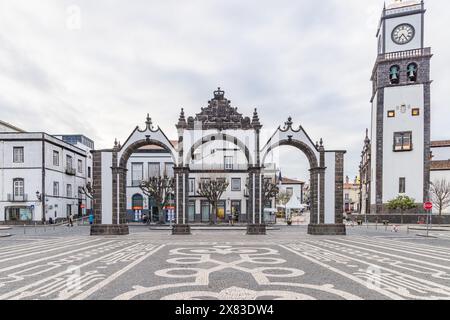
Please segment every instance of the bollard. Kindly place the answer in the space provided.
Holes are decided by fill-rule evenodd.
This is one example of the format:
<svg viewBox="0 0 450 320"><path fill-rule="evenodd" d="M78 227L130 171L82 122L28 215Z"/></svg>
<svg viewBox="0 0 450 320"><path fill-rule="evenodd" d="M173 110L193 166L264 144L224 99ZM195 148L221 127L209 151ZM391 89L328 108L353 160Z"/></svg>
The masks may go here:
<svg viewBox="0 0 450 320"><path fill-rule="evenodd" d="M46 232L46 222L44 220L44 232Z"/></svg>
<svg viewBox="0 0 450 320"><path fill-rule="evenodd" d="M34 224L34 228L35 234L37 232L36 229L36 221Z"/></svg>
<svg viewBox="0 0 450 320"><path fill-rule="evenodd" d="M24 223L23 228L24 234L26 234L25 224Z"/></svg>

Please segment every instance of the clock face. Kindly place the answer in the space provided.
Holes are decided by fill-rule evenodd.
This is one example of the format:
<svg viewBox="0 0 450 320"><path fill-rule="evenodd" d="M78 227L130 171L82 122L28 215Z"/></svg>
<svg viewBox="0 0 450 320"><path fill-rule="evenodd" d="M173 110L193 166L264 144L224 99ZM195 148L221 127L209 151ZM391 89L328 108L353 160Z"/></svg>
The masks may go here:
<svg viewBox="0 0 450 320"><path fill-rule="evenodd" d="M411 42L415 35L415 30L413 26L409 24L401 24L394 29L392 33L392 39L395 43L400 45L404 45L410 42Z"/></svg>

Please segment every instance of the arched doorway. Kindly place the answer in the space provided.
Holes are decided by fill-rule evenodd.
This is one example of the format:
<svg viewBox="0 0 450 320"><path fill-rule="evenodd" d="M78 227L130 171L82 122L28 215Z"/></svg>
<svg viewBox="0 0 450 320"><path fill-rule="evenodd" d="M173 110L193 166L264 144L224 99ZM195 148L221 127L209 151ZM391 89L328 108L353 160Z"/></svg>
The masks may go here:
<svg viewBox="0 0 450 320"><path fill-rule="evenodd" d="M166 150L172 157L175 169L178 169L178 160L177 153L173 145L159 128L155 129L149 116L147 115L146 128L141 130L137 127L122 146L116 141L113 149L93 151L94 169L93 167L94 210L95 221L91 229L91 235L112 234L128 234L128 230L126 212L126 195L127 169L127 163L131 155L143 146L154 145ZM181 205L183 199L180 199L179 206ZM178 174L176 174L176 179L178 179Z"/></svg>
<svg viewBox="0 0 450 320"><path fill-rule="evenodd" d="M308 160L309 164L310 180L310 196L311 200L310 207L310 222L316 224L323 220L324 206L323 202L325 198L321 197L318 197L320 190L323 196L324 193L324 187L325 175L324 177L325 167L319 167L319 160L317 156L318 153L320 159L321 148L314 150L305 143L299 140L293 139L282 139L272 144L267 148L262 157L262 163L265 164L268 154L278 148L284 146L290 146L295 148L304 154ZM320 211L320 219L318 214Z"/></svg>
<svg viewBox="0 0 450 320"><path fill-rule="evenodd" d="M292 118L289 118L282 129L280 126L261 151L261 155L262 163L264 163L267 155L275 149L281 146L290 146L296 148L305 155L308 160L310 169L310 202L311 212L310 223L308 227L308 233L315 235L346 235L345 226L343 223L343 185L344 155L347 151L337 150L329 151L325 149L322 139L314 144L301 125L297 130L293 128Z"/></svg>
<svg viewBox="0 0 450 320"><path fill-rule="evenodd" d="M249 170L253 168L253 158L247 145L243 143L240 139L230 134L222 133L208 135L197 140L189 148L184 160L186 165L189 169L190 184L194 186L189 188L193 190L190 194L191 198L190 203L192 209L197 208L197 218L192 220L201 223L210 223L211 219L215 223L246 223L249 219L249 213L252 209L248 203L253 194L249 189L248 183L249 177ZM207 197L198 194L196 191L202 181L209 180L216 180L222 179L228 182L228 186L220 198L217 208L217 212L213 212L212 206Z"/></svg>
<svg viewBox="0 0 450 320"><path fill-rule="evenodd" d="M134 214L133 215L132 220L136 222L141 221L144 208L144 197L140 194L135 194L132 196L131 203L131 207L133 211Z"/></svg>

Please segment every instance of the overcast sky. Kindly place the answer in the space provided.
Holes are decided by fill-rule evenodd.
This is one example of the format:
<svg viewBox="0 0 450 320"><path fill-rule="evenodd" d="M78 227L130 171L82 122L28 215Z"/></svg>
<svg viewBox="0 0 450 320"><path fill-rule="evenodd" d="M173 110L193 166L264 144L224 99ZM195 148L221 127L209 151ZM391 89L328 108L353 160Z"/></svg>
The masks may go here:
<svg viewBox="0 0 450 320"><path fill-rule="evenodd" d="M170 138L176 139L175 123L183 106L188 116L193 115L206 105L216 87L221 86L234 106L248 117L257 106L265 130L272 132L291 115L296 125L302 125L314 141L323 137L326 149L347 149L346 173L352 176L357 174L365 128L370 126L371 71L376 57L376 29L384 0L256 1L228 0L224 1L200 0L181 1L177 0L154 1L142 0L50 1L0 0L0 118L28 131L44 131L50 133L82 133L94 140L97 148L110 148L116 136L123 143L137 124L143 125L147 112ZM450 139L447 122L450 117L448 91L450 84L450 45L448 39L448 16L450 1L427 0L426 44L433 47L432 78L432 139ZM296 178L308 177L306 158L285 148L282 152L284 174Z"/></svg>

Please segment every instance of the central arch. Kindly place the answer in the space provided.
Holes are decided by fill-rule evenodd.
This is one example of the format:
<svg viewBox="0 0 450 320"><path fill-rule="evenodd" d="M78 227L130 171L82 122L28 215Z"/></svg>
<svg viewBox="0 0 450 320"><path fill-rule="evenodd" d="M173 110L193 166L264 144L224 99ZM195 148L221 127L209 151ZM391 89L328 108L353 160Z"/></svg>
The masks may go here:
<svg viewBox="0 0 450 320"><path fill-rule="evenodd" d="M238 147L244 153L247 160L248 165L254 164L250 151L246 145L241 140L236 137L223 133L218 133L216 134L211 134L207 136L203 137L193 144L186 156L184 162L187 166L193 158L196 150L203 145L210 142L217 141L224 141L232 143Z"/></svg>
<svg viewBox="0 0 450 320"><path fill-rule="evenodd" d="M262 164L264 164L266 159L270 152L271 152L278 147L285 146L291 146L296 148L303 152L306 156L309 162L310 166L310 168L314 168L318 167L318 160L313 150L307 145L303 142L298 140L292 139L283 139L273 144L269 147L267 149L263 155L262 160Z"/></svg>

